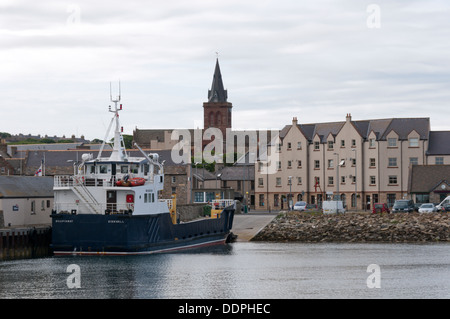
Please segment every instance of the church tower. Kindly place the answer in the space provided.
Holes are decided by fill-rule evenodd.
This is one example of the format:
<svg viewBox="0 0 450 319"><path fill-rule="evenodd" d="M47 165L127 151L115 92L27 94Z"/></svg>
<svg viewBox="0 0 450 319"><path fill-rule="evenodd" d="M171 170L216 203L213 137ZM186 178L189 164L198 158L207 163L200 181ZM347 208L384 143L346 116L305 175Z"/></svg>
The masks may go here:
<svg viewBox="0 0 450 319"><path fill-rule="evenodd" d="M226 140L226 129L231 128L232 122L232 103L227 102L227 90L224 89L224 87L220 70L218 59L217 59L211 88L208 92L208 102L203 102L204 114L204 129L212 127L220 129L223 135L224 141Z"/></svg>

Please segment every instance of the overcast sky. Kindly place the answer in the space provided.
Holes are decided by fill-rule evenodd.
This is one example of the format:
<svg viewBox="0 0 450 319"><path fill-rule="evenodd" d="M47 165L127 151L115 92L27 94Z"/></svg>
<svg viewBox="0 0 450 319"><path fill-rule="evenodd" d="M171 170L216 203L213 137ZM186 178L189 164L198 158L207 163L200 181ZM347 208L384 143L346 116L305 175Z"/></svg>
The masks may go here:
<svg viewBox="0 0 450 319"><path fill-rule="evenodd" d="M83 135L88 139L103 138L110 119L109 82L116 87L119 79L122 85L122 101L124 108L121 118L125 133L132 134L135 127L142 129L163 128L194 128L203 126L203 106L211 85L217 51L229 102L233 103L233 129L280 129L296 116L300 123L344 121L347 113L351 113L354 120L400 117L431 117L431 130L450 130L450 1L408 0L397 1L325 0L306 1L296 0L206 0L124 1L0 0L0 88L1 96L0 131L16 134Z"/></svg>

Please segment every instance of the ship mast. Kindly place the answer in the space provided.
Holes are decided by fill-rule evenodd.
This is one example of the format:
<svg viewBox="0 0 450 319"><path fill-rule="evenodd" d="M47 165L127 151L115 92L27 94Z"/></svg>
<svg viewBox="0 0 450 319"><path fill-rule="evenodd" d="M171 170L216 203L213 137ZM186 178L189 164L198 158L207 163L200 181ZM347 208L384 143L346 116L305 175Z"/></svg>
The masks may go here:
<svg viewBox="0 0 450 319"><path fill-rule="evenodd" d="M114 109L111 109L111 106L109 106L109 112L115 113L111 121L107 131L103 142L98 155L97 160L101 159L100 158L110 131L113 124L115 121L114 143L113 150L109 159L111 161L127 161L128 159L121 130L119 119L119 113L122 109L122 104L118 105L121 99L121 95L120 82L119 83L119 95L113 100L111 88L111 82L110 85L110 99L114 104Z"/></svg>

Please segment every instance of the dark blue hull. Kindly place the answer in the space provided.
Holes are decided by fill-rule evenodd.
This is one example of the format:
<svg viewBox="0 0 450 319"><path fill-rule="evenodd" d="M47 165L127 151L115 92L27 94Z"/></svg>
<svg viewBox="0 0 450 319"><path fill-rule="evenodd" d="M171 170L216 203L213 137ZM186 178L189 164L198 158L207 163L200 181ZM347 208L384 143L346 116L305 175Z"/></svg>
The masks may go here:
<svg viewBox="0 0 450 319"><path fill-rule="evenodd" d="M140 215L136 216L124 214L105 215L83 214L74 215L66 214L52 214L52 249L55 255L80 254L84 255L95 254L121 255L128 254L146 254L182 250L225 243L230 235L234 214L234 209L225 209L222 213L220 218L214 219L205 219L179 224L172 224L169 213L150 215Z"/></svg>

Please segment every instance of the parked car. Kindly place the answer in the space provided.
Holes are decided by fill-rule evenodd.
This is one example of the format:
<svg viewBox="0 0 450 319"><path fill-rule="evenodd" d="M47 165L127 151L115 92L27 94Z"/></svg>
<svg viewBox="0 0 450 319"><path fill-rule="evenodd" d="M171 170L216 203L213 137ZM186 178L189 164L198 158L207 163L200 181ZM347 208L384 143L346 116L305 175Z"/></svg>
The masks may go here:
<svg viewBox="0 0 450 319"><path fill-rule="evenodd" d="M319 209L317 205L315 204L307 204L305 208L305 211L318 211Z"/></svg>
<svg viewBox="0 0 450 319"><path fill-rule="evenodd" d="M450 203L448 204L444 204L442 207L441 211L444 212L450 212Z"/></svg>
<svg viewBox="0 0 450 319"><path fill-rule="evenodd" d="M387 212L385 213L390 213L390 211L388 205L385 203L375 203L373 206L372 213L382 213Z"/></svg>
<svg viewBox="0 0 450 319"><path fill-rule="evenodd" d="M437 210L436 206L432 203L424 203L426 204L422 204L419 209L419 213L428 213L437 212Z"/></svg>
<svg viewBox="0 0 450 319"><path fill-rule="evenodd" d="M393 213L398 212L413 212L414 210L414 202L411 200L396 200L392 208L392 211Z"/></svg>
<svg viewBox="0 0 450 319"><path fill-rule="evenodd" d="M300 202L296 202L293 208L293 210L298 211L304 211L307 205L308 204L304 201L298 201Z"/></svg>
<svg viewBox="0 0 450 319"><path fill-rule="evenodd" d="M415 203L414 206L414 211L418 212L419 209L422 204L423 203Z"/></svg>
<svg viewBox="0 0 450 319"><path fill-rule="evenodd" d="M438 211L443 211L445 210L445 206L449 204L450 204L450 196L447 196L442 202L437 205L436 206Z"/></svg>

